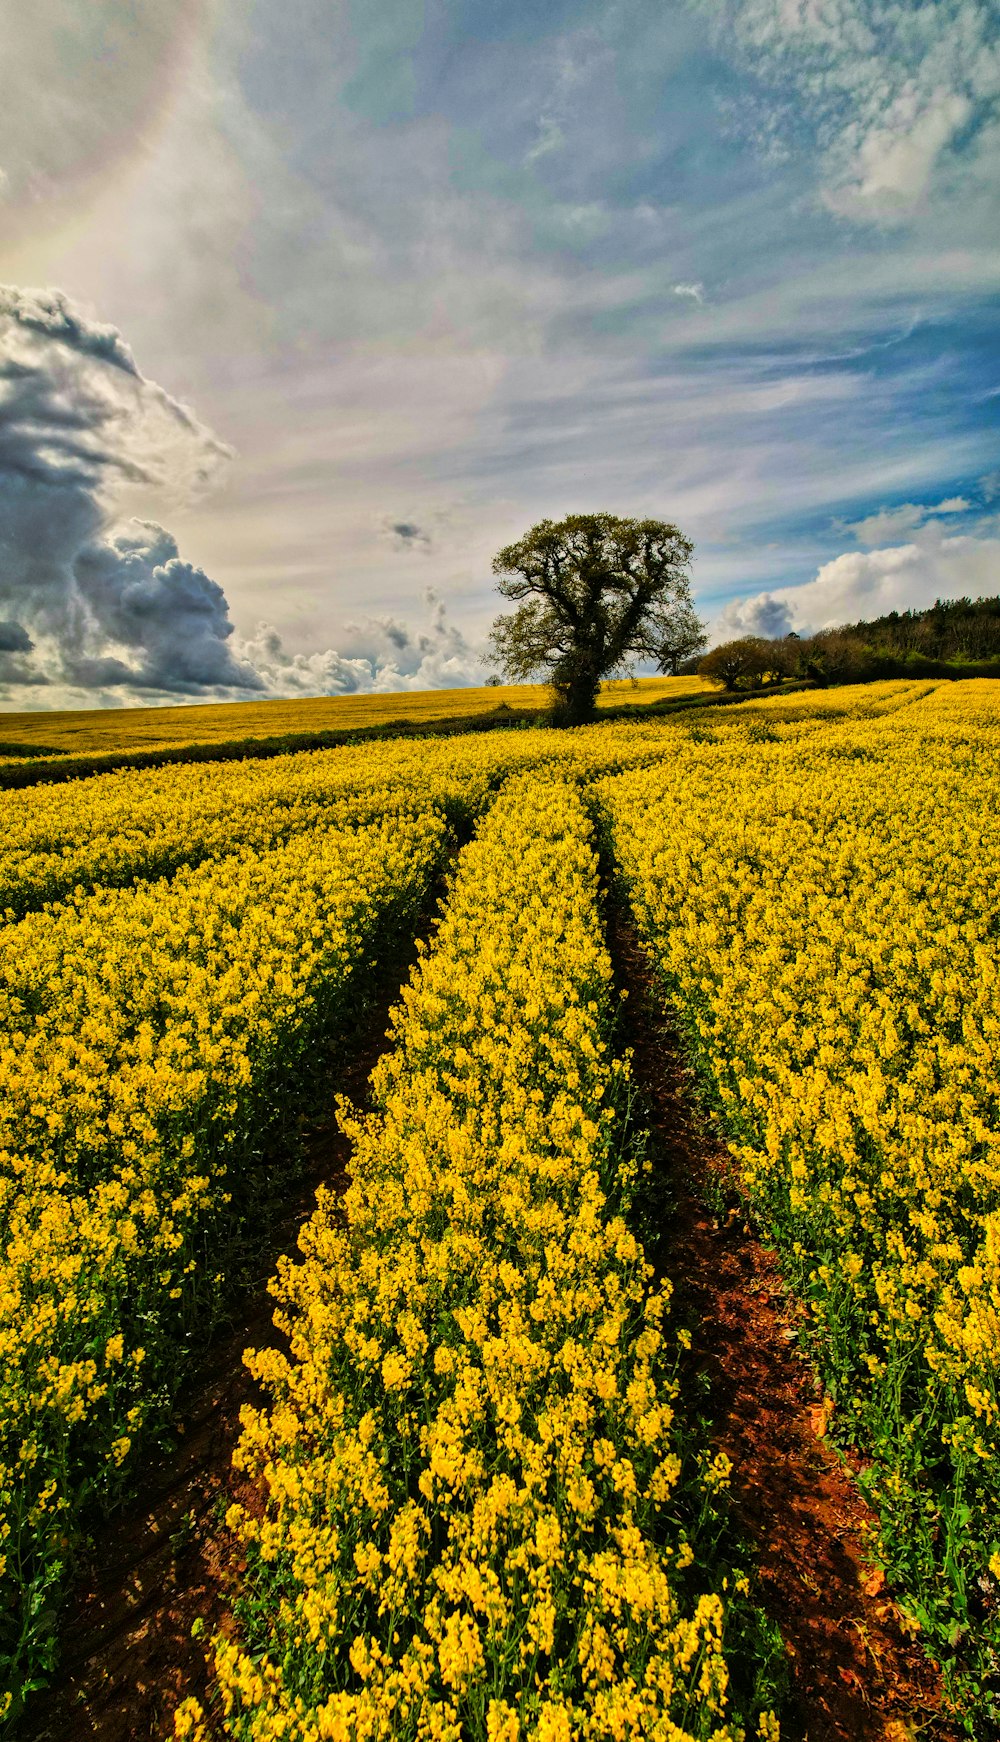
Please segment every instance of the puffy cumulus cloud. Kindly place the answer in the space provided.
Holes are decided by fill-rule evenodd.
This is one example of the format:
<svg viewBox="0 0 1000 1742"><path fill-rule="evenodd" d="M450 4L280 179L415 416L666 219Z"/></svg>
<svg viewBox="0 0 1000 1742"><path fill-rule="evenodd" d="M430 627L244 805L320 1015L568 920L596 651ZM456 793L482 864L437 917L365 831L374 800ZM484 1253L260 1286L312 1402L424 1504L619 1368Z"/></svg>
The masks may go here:
<svg viewBox="0 0 1000 1742"><path fill-rule="evenodd" d="M416 629L400 618L389 615L365 618L345 625L345 652L288 653L276 628L261 622L253 638L238 643L239 658L252 668L267 694L275 696L375 693L479 685L485 676L480 649L469 643L460 629L449 621L446 604L431 588L424 593L430 620Z"/></svg>
<svg viewBox="0 0 1000 1742"><path fill-rule="evenodd" d="M182 497L201 489L229 451L185 407L141 374L121 333L86 316L58 292L23 292L0 291L0 695L55 706L89 701L101 705L207 696L292 696L425 688L482 681L480 660L433 591L424 596L430 619L416 630L394 617L369 618L350 627L346 651L290 652L273 626L265 623L246 641L236 636L224 590L194 563L183 559L172 534L153 520L118 519L124 485L151 484ZM429 550L433 533L411 517L387 520L385 531L402 550Z"/></svg>
<svg viewBox="0 0 1000 1742"><path fill-rule="evenodd" d="M174 538L155 522L135 521L115 528L116 507L124 484L154 485L183 497L204 486L228 450L200 424L191 411L141 374L120 332L87 317L59 292L20 291L0 288L0 648L6 657L0 678L7 686L58 685L86 692L119 688L170 695L261 688L253 670L235 661L228 645L233 632L223 591L201 569L182 561Z"/></svg>
<svg viewBox="0 0 1000 1742"><path fill-rule="evenodd" d="M372 688L379 692L479 685L484 679L483 648L469 641L461 629L449 620L446 603L432 587L423 594L430 620L414 631L401 619L385 616L367 619L347 626L353 636L368 645L373 674Z"/></svg>
<svg viewBox="0 0 1000 1742"><path fill-rule="evenodd" d="M935 0L935 4L916 7L904 0L735 0L697 0L715 18L720 46L740 56L756 82L769 88L753 113L752 128L765 147L800 137L804 127L812 130L821 151L821 196L837 215L885 225L904 221L916 213L940 185L965 172L977 179L995 172L999 139L994 119L1000 91L1000 55L992 0Z"/></svg>
<svg viewBox="0 0 1000 1742"><path fill-rule="evenodd" d="M181 560L175 539L155 522L134 520L108 534L82 543L74 552L58 551L61 560L48 597L20 599L21 614L32 623L33 635L19 622L0 622L0 654L32 654L31 659L0 665L0 680L9 685L64 685L71 690L149 692L157 696L192 696L236 689L253 693L265 687L253 666L235 659L229 645L233 630L224 593L199 567Z"/></svg>
<svg viewBox="0 0 1000 1742"><path fill-rule="evenodd" d="M700 305L705 304L704 286L700 283L677 283L672 286L672 292L677 297L690 300Z"/></svg>
<svg viewBox="0 0 1000 1742"><path fill-rule="evenodd" d="M781 622L776 633L811 633L821 629L876 617L889 612L924 608L941 599L995 595L1000 588L1000 537L988 520L971 533L950 535L935 521L921 528L910 542L896 546L844 553L821 566L812 581L729 603L713 626L713 642L738 634L776 632L762 627L766 621Z"/></svg>
<svg viewBox="0 0 1000 1742"><path fill-rule="evenodd" d="M281 636L272 625L260 622L253 637L238 644L241 658L254 672L259 687L273 697L337 695L371 691L373 685L373 666L367 658L345 658L334 650L305 654L291 654L284 647Z"/></svg>
<svg viewBox="0 0 1000 1742"><path fill-rule="evenodd" d="M420 660L408 670L405 660L390 661L378 670L373 688L377 691L398 691L475 686L482 683L484 678L482 655L470 646L460 629L445 620L445 608L443 603L438 606L431 630L416 636L416 649Z"/></svg>
<svg viewBox="0 0 1000 1742"><path fill-rule="evenodd" d="M718 620L715 640L733 639L752 635L771 639L787 635L793 628L792 613L787 603L768 592L764 592L747 599L731 601L723 610Z"/></svg>
<svg viewBox="0 0 1000 1742"><path fill-rule="evenodd" d="M79 655L64 647L63 666L69 680L88 688L122 683L137 689L189 695L233 687L255 691L265 686L251 664L235 660L228 644L233 632L223 589L196 566L181 560L175 539L156 523L135 520L108 538L84 546L74 559L73 577L87 617L90 641L116 650L114 654Z"/></svg>

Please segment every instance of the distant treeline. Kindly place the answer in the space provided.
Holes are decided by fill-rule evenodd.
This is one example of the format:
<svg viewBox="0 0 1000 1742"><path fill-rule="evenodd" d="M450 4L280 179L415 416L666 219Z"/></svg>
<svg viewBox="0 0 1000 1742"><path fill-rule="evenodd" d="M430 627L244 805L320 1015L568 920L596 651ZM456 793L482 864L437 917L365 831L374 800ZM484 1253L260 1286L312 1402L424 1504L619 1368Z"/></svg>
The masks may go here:
<svg viewBox="0 0 1000 1742"><path fill-rule="evenodd" d="M900 677L1000 677L1000 596L940 601L925 610L895 611L878 618L827 629L807 638L793 633L777 639L747 636L723 644L683 669L714 678L728 690L755 689L790 679L807 679L822 686Z"/></svg>
<svg viewBox="0 0 1000 1742"><path fill-rule="evenodd" d="M844 626L842 633L855 637L877 654L903 659L913 654L936 660L974 662L1000 659L1000 596L937 602L923 611L892 612L881 617Z"/></svg>

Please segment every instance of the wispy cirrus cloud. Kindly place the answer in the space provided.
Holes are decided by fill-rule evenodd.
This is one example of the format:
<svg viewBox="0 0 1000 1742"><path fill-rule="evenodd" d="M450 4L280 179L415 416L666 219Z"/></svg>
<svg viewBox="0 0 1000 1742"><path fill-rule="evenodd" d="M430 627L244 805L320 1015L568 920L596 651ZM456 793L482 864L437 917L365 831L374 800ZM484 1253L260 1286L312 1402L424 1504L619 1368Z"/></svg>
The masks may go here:
<svg viewBox="0 0 1000 1742"><path fill-rule="evenodd" d="M221 592L229 635L207 609L208 638L268 688L462 678L495 608L490 557L535 518L589 506L668 515L696 540L695 585L706 614L807 584L840 558L921 544L930 519L973 541L938 561L937 579L968 592L978 574L977 483L994 467L995 299L1000 280L996 199L995 41L986 0L879 7L869 0L708 0L673 9L656 0L450 7L330 8L326 0L164 0L163 7L106 0L100 29L82 28L61 60L34 22L9 49L6 142L11 178L0 269L19 282L55 281L127 336L147 373L144 387L119 368L113 378L144 402L143 419L111 420L117 458L77 500L79 543L139 539L116 559L134 578L188 563ZM147 377L238 449L209 492L194 474L209 459ZM118 641L92 633L80 656L164 674L118 627ZM165 76L163 48L182 9L203 18L181 79ZM2 652L23 673L49 659L37 621L0 605L35 645ZM419 595L431 577L465 646L443 641ZM73 368L73 396L104 390L95 360ZM361 609L372 623L407 625L406 659L388 629L358 635ZM56 432L48 416L50 442L93 442L93 425ZM910 564L898 573L921 587L931 570ZM53 359L68 338L35 333ZM97 67L99 39L121 49ZM17 536L38 540L27 515Z"/></svg>

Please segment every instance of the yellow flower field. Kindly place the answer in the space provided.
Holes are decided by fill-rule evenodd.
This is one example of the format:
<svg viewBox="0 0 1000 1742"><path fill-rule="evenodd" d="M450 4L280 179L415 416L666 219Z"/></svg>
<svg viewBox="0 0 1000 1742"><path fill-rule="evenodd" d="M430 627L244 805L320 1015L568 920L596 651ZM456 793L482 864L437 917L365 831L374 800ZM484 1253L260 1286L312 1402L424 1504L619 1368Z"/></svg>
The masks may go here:
<svg viewBox="0 0 1000 1742"><path fill-rule="evenodd" d="M961 1686L995 1683L1000 1645L1000 949L996 893L1000 872L1000 711L990 682L936 688L919 706L831 725L782 726L782 703L765 712L771 741L761 742L745 718L725 744L695 746L671 765L598 783L618 862L649 950L728 1133L742 1182L812 1315L811 1351L835 1405L833 1422L873 1458L864 1482L882 1515L881 1551L925 1640Z"/></svg>
<svg viewBox="0 0 1000 1742"><path fill-rule="evenodd" d="M269 1407L247 1418L237 1457L267 1498L263 1518L232 1514L253 1569L231 1638L216 1643L216 1706L181 1708L177 1734L305 1738L735 1737L742 1731L731 1675L739 1604L697 1533L727 1478L681 1422L668 1287L654 1287L635 1229L636 1146L624 1137L629 1068L614 1053L614 999L597 878L595 839L636 919L753 1213L809 1311L808 1349L832 1403L831 1432L859 1446L894 1591L973 1724L994 1709L1000 1664L1000 927L1000 715L993 683L920 681L754 699L735 707L558 732L539 728L359 745L259 762L173 765L0 794L0 1506L0 1716L14 1721L31 1690L58 1672L58 1609L78 1548L108 1505L129 1494L230 1283L226 1259L260 1171L293 1168L300 1115L331 1077L367 973L414 935L434 880L455 861L442 921L403 994L368 1118L353 1118L353 1180L344 1201L324 1195L274 1290L292 1353L253 1356Z"/></svg>
<svg viewBox="0 0 1000 1742"><path fill-rule="evenodd" d="M342 1208L325 1194L301 1238L302 1263L284 1263L274 1288L293 1359L269 1349L247 1358L273 1401L266 1411L247 1410L236 1462L261 1480L268 1498L263 1519L234 1507L229 1521L250 1549L252 1601L243 1608L241 1637L216 1642L216 1672L226 1734L241 1738L435 1738L708 1737L728 1739L723 1597L685 1579L695 1550L673 1521L681 1462L671 1429L675 1401L667 1304L625 1219L634 1171L617 1138L626 1069L608 1050L614 996L597 901L597 868L586 811L571 787L535 778L512 783L462 856L442 925L395 1015L395 1046L374 1075L375 1113L354 1125L353 1179ZM199 1734L204 1714L192 1700L177 1714L176 1735ZM710 1465L701 1477L709 1492L726 1474Z"/></svg>
<svg viewBox="0 0 1000 1742"><path fill-rule="evenodd" d="M625 766L660 755L668 725L651 723L584 735L584 743L559 744L549 731L531 730L391 745L376 742L255 762L179 765L152 770L115 772L72 783L48 785L0 795L0 913L10 919L77 890L171 875L177 868L242 848L265 849L295 833L339 821L350 824L377 818L401 806L437 806L451 817L468 821L479 815L509 771L560 760L584 767Z"/></svg>
<svg viewBox="0 0 1000 1742"><path fill-rule="evenodd" d="M400 926L409 928L440 855L444 821L431 813L352 830L315 830L271 851L209 863L167 882L96 893L0 930L0 1159L4 1254L0 1274L0 1570L11 1703L53 1655L48 1602L63 1578L82 1507L115 1490L119 1472L176 1384L186 1328L205 1315L223 1280L212 1257L234 1186L253 1164L261 1133L280 1105L292 1115L308 1084L309 1049L345 1015L356 976Z"/></svg>
<svg viewBox="0 0 1000 1742"><path fill-rule="evenodd" d="M665 729L652 723L568 742L538 730L391 747L379 743L258 763L170 767L0 795L0 859L8 923L0 926L0 1195L5 1257L0 1272L0 1490L0 1587L6 1596L0 1642L10 1710L51 1669L58 1646L53 1622L84 1517L132 1484L139 1450L170 1404L189 1344L175 1336L178 1324L198 1336L227 1280L212 1247L227 1237L231 1178L254 1160L258 1134L277 1118L295 1119L298 1074L312 1037L348 1014L357 974L412 922L445 841L445 818L468 827L513 769L562 761L581 774L658 757Z"/></svg>
<svg viewBox="0 0 1000 1742"><path fill-rule="evenodd" d="M512 710L542 710L551 704L551 692L541 683L344 696L138 708L91 709L59 712L5 713L0 724L0 741L50 748L62 754L84 754L281 736L291 733L360 729L395 723L424 724L488 714L502 705ZM706 692L712 687L704 678L651 677L636 681L618 680L604 684L598 705L642 704Z"/></svg>

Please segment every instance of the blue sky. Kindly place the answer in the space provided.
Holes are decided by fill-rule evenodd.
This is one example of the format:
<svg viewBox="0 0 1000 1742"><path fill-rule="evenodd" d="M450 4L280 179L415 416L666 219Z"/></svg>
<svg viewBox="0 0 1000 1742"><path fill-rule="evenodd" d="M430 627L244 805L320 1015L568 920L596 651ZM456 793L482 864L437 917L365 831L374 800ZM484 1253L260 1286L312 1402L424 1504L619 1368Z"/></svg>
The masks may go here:
<svg viewBox="0 0 1000 1742"><path fill-rule="evenodd" d="M10 287L0 343L38 389L32 417L15 420L17 477L55 404L100 402L101 459L87 479L46 476L46 515L19 484L0 535L15 559L0 582L0 700L15 707L472 682L494 606L491 554L541 516L598 508L672 518L695 541L694 595L714 634L810 627L950 595L1000 591L997 290L1000 283L1000 16L987 0L892 5L861 0L548 0L46 0L9 56L0 107L1 280ZM60 291L80 325L38 320L22 295L37 286ZM51 540L44 572L28 546L63 487L66 539ZM139 372L101 365L92 333L114 326Z"/></svg>

